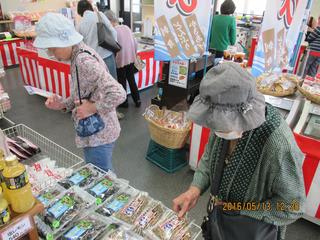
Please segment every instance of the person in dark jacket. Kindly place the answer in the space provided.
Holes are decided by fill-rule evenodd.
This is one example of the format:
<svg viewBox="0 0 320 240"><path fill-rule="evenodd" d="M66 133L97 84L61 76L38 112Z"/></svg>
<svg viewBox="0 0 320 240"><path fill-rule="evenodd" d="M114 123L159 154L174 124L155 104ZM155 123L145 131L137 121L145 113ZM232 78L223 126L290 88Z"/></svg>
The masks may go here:
<svg viewBox="0 0 320 240"><path fill-rule="evenodd" d="M225 0L220 7L220 11L221 15L215 15L213 19L211 32L210 43L210 49L214 49L216 54L215 58L222 58L224 50L226 50L230 45L234 45L236 42L236 22L235 18L230 15L234 14L236 7L232 0Z"/></svg>

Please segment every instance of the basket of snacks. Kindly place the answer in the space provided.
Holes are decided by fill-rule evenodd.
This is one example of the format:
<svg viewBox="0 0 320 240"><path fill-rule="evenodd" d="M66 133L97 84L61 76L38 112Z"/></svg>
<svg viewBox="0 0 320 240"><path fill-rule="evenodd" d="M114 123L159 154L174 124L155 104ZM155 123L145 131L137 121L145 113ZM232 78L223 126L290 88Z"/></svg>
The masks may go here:
<svg viewBox="0 0 320 240"><path fill-rule="evenodd" d="M190 132L191 128L191 122L186 119L186 112L176 112L164 109L165 110L161 110L157 105L150 105L146 110L144 114L145 119L147 120L150 133L152 140L161 145L167 148L174 149L178 149L183 148L186 142Z"/></svg>
<svg viewBox="0 0 320 240"><path fill-rule="evenodd" d="M279 97L282 97L292 95L297 91L297 86L300 84L301 80L299 77L293 74L285 73L280 74L274 73L264 73L256 79L257 83L257 87L259 91L263 94Z"/></svg>
<svg viewBox="0 0 320 240"><path fill-rule="evenodd" d="M298 86L298 89L302 95L303 95L309 100L317 104L320 104L320 79L316 78L307 77L304 81L302 87Z"/></svg>

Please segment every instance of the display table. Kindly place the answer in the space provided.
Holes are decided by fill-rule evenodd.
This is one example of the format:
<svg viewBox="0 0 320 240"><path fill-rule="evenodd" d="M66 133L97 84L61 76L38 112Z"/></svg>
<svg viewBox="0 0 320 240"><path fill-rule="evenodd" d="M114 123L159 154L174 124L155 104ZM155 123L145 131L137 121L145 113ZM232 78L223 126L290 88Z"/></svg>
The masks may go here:
<svg viewBox="0 0 320 240"><path fill-rule="evenodd" d="M299 134L295 133L295 136L298 144L301 149L306 155L303 164L303 170L306 192L308 205L307 207L306 218L320 225L320 204L319 199L320 175L320 157L319 153L320 145L320 141L309 138ZM189 163L192 169L196 169L197 168L202 156L204 153L206 145L208 142L210 133L210 129L209 129L193 124L191 133L190 154L190 158Z"/></svg>
<svg viewBox="0 0 320 240"><path fill-rule="evenodd" d="M1 57L3 64L4 67L8 67L13 65L17 65L19 63L18 58L17 51L17 47L23 47L27 45L27 43L31 43L29 42L31 41L18 38L14 38L16 39L8 40L1 40L0 43L0 49Z"/></svg>
<svg viewBox="0 0 320 240"><path fill-rule="evenodd" d="M36 49L30 49L19 47L17 51L20 65L20 69L23 81L26 86L30 86L44 91L49 93L54 93L66 98L70 96L70 86L71 80L70 69L70 65L68 64L40 56ZM143 49L137 52L141 59L146 63L146 67L141 71L135 75L138 88L140 90L147 88L155 84L158 80L162 73L162 63L154 60L154 49Z"/></svg>

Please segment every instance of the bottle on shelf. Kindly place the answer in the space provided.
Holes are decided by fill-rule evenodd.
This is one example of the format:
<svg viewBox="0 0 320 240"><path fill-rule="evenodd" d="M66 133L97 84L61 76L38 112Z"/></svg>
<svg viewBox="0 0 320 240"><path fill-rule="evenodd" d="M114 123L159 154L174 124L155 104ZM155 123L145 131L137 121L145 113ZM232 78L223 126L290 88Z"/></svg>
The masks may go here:
<svg viewBox="0 0 320 240"><path fill-rule="evenodd" d="M9 201L7 195L7 190L6 185L4 181L3 174L3 172L6 166L4 151L0 149L0 178L2 190L3 195L6 200Z"/></svg>
<svg viewBox="0 0 320 240"><path fill-rule="evenodd" d="M25 166L23 164L19 163L18 159L14 154L6 158L6 166L3 172L4 179L7 189L7 195L13 211L17 213L22 213L26 212L32 208L35 204L35 200L32 194L31 187Z"/></svg>
<svg viewBox="0 0 320 240"><path fill-rule="evenodd" d="M10 211L9 209L7 200L5 199L3 195L2 189L0 186L0 227L6 224L10 221Z"/></svg>

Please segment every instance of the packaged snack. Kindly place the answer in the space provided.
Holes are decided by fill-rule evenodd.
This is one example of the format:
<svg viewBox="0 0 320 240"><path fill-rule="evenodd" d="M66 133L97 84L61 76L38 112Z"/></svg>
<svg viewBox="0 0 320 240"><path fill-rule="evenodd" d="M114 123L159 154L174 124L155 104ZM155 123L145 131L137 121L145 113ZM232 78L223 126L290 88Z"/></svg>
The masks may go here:
<svg viewBox="0 0 320 240"><path fill-rule="evenodd" d="M106 231L107 227L107 223L103 221L99 220L98 216L92 215L91 216L87 216L68 225L67 230L58 238L56 239L61 240L92 240L97 239L104 235L105 230Z"/></svg>
<svg viewBox="0 0 320 240"><path fill-rule="evenodd" d="M224 50L224 60L231 61L233 57L230 50Z"/></svg>
<svg viewBox="0 0 320 240"><path fill-rule="evenodd" d="M130 231L120 227L121 226L114 224L109 225L110 228L110 226L114 227L118 227L110 231L110 233L106 235L101 239L103 240L138 240L142 239L142 238L136 235Z"/></svg>
<svg viewBox="0 0 320 240"><path fill-rule="evenodd" d="M47 190L44 190L41 192L39 194L36 198L45 206L47 206L55 199L64 191L66 191L63 188L58 185L56 185L56 186Z"/></svg>
<svg viewBox="0 0 320 240"><path fill-rule="evenodd" d="M62 231L64 226L72 221L77 217L81 217L82 213L91 206L93 205L93 202L87 201L85 196L85 192L81 191L81 189L77 188L72 188L67 192L59 196L57 200L53 202L47 207L42 215L39 215L39 219L37 222L37 226L39 230L40 235L44 237L50 236L56 236Z"/></svg>
<svg viewBox="0 0 320 240"><path fill-rule="evenodd" d="M136 220L134 223L133 231L138 234L142 236L144 236L144 230L148 229L150 227L155 225L163 216L165 211L165 207L159 202L153 202Z"/></svg>
<svg viewBox="0 0 320 240"><path fill-rule="evenodd" d="M128 187L128 188L121 192L117 194L112 198L109 200L96 210L97 213L104 216L109 217L121 210L124 207L138 194L138 191L130 187Z"/></svg>
<svg viewBox="0 0 320 240"><path fill-rule="evenodd" d="M75 172L69 177L65 179L58 182L60 185L67 189L68 189L73 186L78 186L82 188L84 188L90 185L94 180L99 178L103 176L105 173L100 169L90 164L88 164Z"/></svg>
<svg viewBox="0 0 320 240"><path fill-rule="evenodd" d="M121 182L114 177L107 175L106 175L100 179L97 180L93 185L86 189L87 192L94 197L100 200L100 202L103 202L108 198L119 191L120 188L123 188L129 185L124 182Z"/></svg>
<svg viewBox="0 0 320 240"><path fill-rule="evenodd" d="M151 200L147 195L146 193L141 193L133 200L128 204L119 212L115 215L115 217L129 224L133 224L134 222L137 218L144 210L150 202Z"/></svg>
<svg viewBox="0 0 320 240"><path fill-rule="evenodd" d="M239 52L237 52L234 57L234 62L241 63L243 62L245 57L245 53Z"/></svg>
<svg viewBox="0 0 320 240"><path fill-rule="evenodd" d="M175 213L171 212L161 220L152 230L152 232L158 239L163 240L178 240L174 237L180 236L181 235L181 231L184 231L188 226L188 224L187 220L179 220L178 216ZM188 234L184 232L183 236L187 236ZM186 238L184 239L188 239L190 238Z"/></svg>

